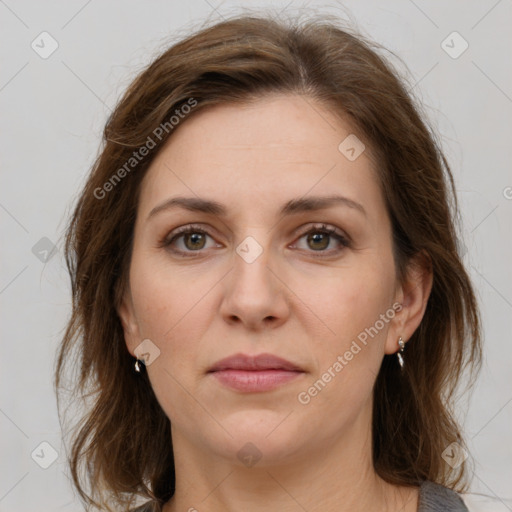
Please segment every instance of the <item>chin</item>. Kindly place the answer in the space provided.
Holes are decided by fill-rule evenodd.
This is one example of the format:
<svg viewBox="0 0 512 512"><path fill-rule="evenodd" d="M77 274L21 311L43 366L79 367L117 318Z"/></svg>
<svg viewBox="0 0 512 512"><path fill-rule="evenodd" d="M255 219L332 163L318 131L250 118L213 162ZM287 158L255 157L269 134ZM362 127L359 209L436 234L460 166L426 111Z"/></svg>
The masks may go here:
<svg viewBox="0 0 512 512"><path fill-rule="evenodd" d="M222 436L222 440L215 441L211 440L213 450L219 455L228 459L232 462L234 457L241 466L251 467L256 464L259 468L289 463L296 459L298 454L306 448L307 440L303 425L296 424L298 415L267 410L255 410L249 411L245 410L223 419L217 418L231 436L226 433Z"/></svg>

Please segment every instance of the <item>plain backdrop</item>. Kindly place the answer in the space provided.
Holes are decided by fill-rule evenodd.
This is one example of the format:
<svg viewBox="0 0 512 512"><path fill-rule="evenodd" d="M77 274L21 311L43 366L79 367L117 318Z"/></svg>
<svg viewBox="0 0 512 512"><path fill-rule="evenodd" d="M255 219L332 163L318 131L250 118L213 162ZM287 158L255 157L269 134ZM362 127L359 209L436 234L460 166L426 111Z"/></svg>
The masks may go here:
<svg viewBox="0 0 512 512"><path fill-rule="evenodd" d="M70 289L62 252L62 235L72 205L98 151L103 126L112 108L134 76L160 51L206 21L215 22L241 11L240 5L252 9L272 5L273 12L294 13L300 9L350 18L353 26L400 57L408 69L411 91L422 103L431 123L438 132L455 177L463 220L462 244L466 251L464 259L477 289L484 323L484 365L472 397L458 404L475 467L472 490L501 498L496 510L512 510L512 377L512 249L512 157L512 59L511 53L512 0L444 1L407 0L323 2L220 2L216 0L162 1L115 0L30 1L0 0L0 98L1 156L0 220L2 229L0 285L1 320L0 393L0 512L83 511L70 485L52 381L55 353L70 311Z"/></svg>

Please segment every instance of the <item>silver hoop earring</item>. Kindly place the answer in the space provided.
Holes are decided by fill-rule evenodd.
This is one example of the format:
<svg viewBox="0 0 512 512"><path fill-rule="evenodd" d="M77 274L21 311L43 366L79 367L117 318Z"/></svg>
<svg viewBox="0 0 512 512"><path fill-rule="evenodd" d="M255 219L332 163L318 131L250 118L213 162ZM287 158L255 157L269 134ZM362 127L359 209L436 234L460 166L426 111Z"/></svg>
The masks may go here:
<svg viewBox="0 0 512 512"><path fill-rule="evenodd" d="M397 353L398 362L399 362L401 369L403 372L404 363L404 359L403 355L405 344L403 341L402 337L400 335L398 342L398 344L400 348L398 352Z"/></svg>

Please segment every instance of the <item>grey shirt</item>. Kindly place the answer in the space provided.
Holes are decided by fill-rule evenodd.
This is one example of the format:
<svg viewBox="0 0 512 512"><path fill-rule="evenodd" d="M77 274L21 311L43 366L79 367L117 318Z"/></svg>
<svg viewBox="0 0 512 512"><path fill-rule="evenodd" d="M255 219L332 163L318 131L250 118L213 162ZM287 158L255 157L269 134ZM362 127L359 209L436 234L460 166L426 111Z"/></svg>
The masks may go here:
<svg viewBox="0 0 512 512"><path fill-rule="evenodd" d="M470 512L457 492L440 485L429 481L424 481L420 487L419 501L418 508L418 512ZM161 508L154 502L147 502L147 503L130 511L133 512L161 512Z"/></svg>
<svg viewBox="0 0 512 512"><path fill-rule="evenodd" d="M425 481L420 487L420 494L419 499L418 512L441 512L445 511L454 512L466 512L468 509L459 495L459 494L452 490L433 482Z"/></svg>

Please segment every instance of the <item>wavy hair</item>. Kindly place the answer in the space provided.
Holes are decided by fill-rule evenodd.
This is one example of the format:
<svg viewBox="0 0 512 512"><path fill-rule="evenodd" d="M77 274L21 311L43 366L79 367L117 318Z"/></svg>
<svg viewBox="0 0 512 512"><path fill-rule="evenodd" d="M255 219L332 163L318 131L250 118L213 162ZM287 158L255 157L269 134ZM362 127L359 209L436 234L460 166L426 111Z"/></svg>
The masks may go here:
<svg viewBox="0 0 512 512"><path fill-rule="evenodd" d="M70 384L71 399L89 398L85 414L70 430L72 438L68 456L73 482L85 504L105 509L131 506L134 497L149 498L161 506L174 494L175 472L169 420L159 404L145 372L133 373L134 360L127 350L117 310L126 287L140 184L151 162L173 132L169 120L193 100L196 104L189 116L212 105L242 103L276 92L298 94L316 101L352 124L374 155L377 174L392 225L394 255L398 279L402 279L413 256L425 252L431 261L433 285L422 322L408 343L405 371L401 376L395 357L385 355L374 388L373 425L373 463L378 476L395 485L416 485L428 479L460 491L467 487L467 461L453 470L440 455L453 442L466 446L454 410L458 387L468 366L474 378L481 365L481 327L475 294L457 247L459 215L452 173L435 134L407 88L406 80L380 53L382 48L329 16L303 21L280 21L268 15L240 15L199 30L171 46L150 63L130 85L106 123L102 147L76 203L65 236L65 257L71 280L72 310L56 359L54 384L59 405L66 363L72 360L77 374ZM129 160L145 145L147 154L135 161ZM149 149L149 138L158 143Z"/></svg>

